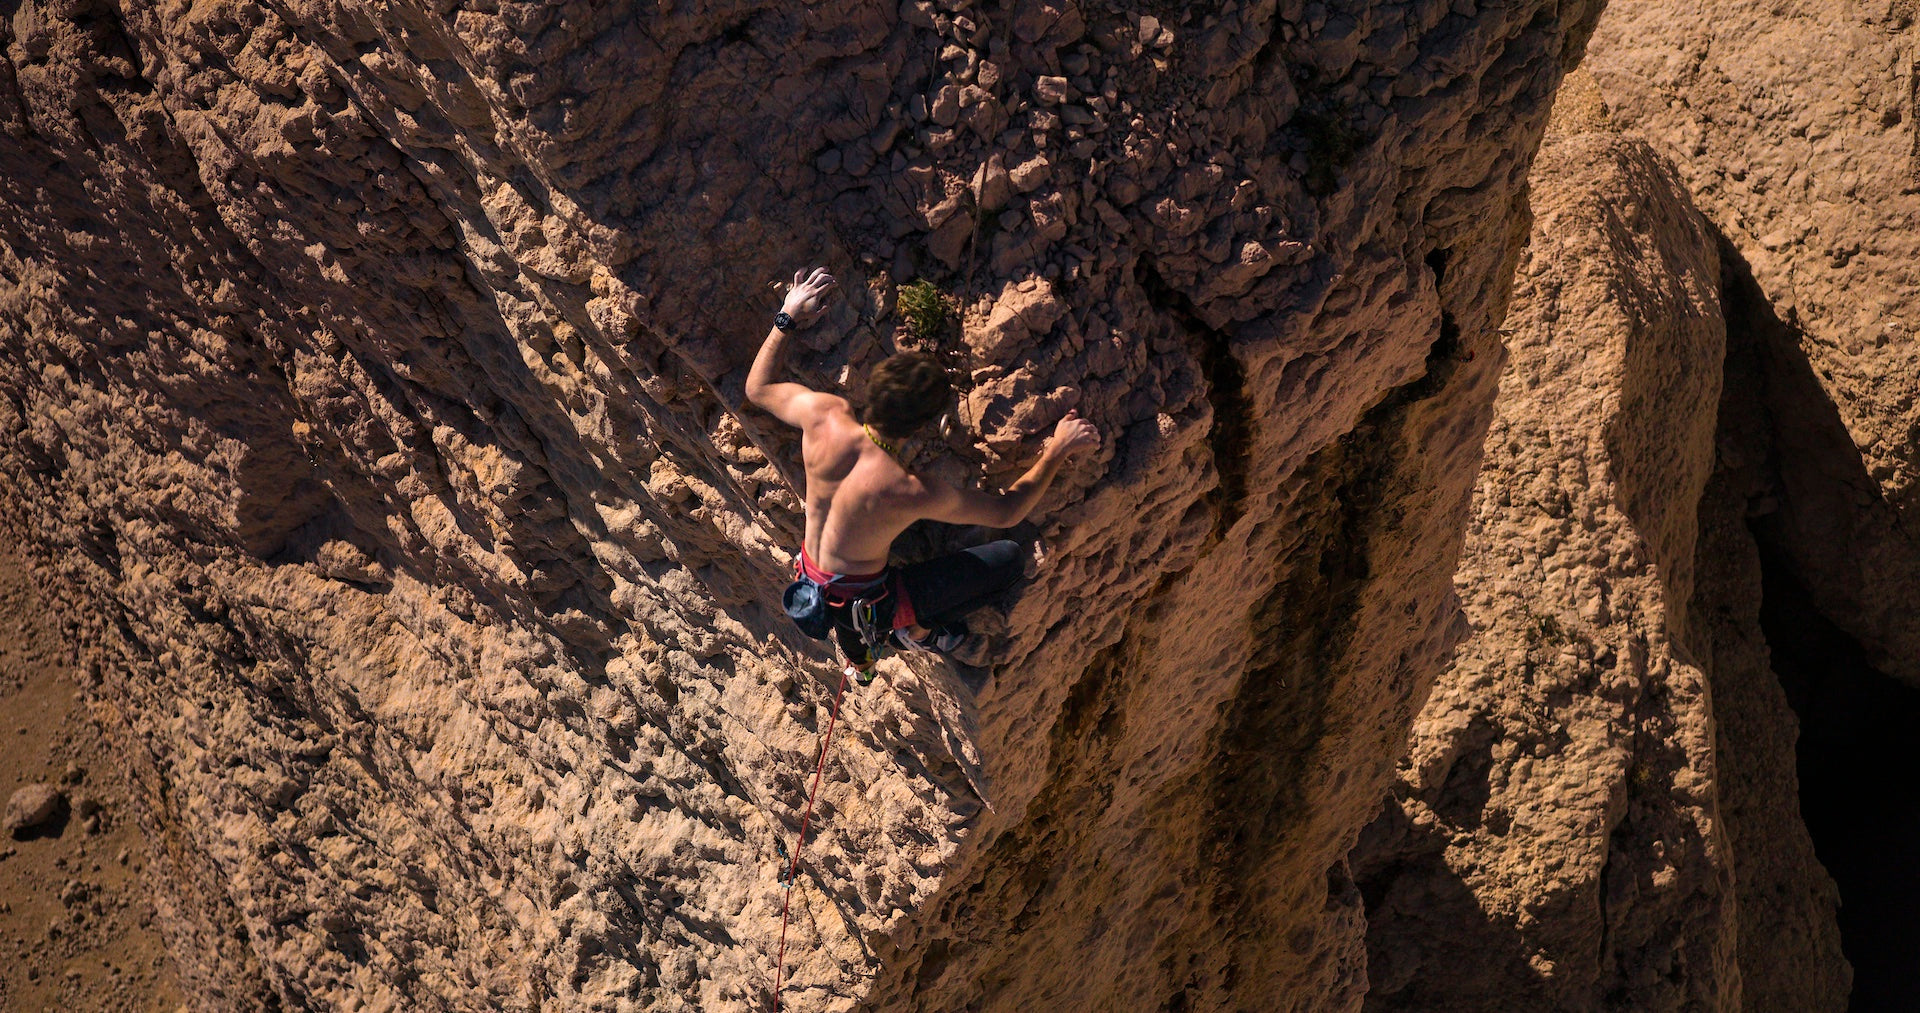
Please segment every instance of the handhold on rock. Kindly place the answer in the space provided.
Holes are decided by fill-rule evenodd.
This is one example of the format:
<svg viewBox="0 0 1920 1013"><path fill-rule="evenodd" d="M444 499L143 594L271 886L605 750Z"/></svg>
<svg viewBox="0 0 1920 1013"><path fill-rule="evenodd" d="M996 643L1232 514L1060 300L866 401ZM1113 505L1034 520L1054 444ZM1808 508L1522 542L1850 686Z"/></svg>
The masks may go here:
<svg viewBox="0 0 1920 1013"><path fill-rule="evenodd" d="M968 240L973 234L973 219L971 215L955 214L928 237L925 248L950 269L958 269Z"/></svg>
<svg viewBox="0 0 1920 1013"><path fill-rule="evenodd" d="M969 85L961 91L961 104L965 111L966 124L982 140L991 140L1009 123L1008 113L1002 104L984 89L974 85Z"/></svg>
<svg viewBox="0 0 1920 1013"><path fill-rule="evenodd" d="M994 153L980 166L974 178L973 187L978 206L988 212L996 212L1004 208L1011 196L1012 186L1009 173L999 153Z"/></svg>
<svg viewBox="0 0 1920 1013"><path fill-rule="evenodd" d="M1012 26L1015 37L1025 43L1032 44L1050 36L1052 45L1064 45L1081 37L1086 31L1085 21L1077 5L1069 0L1041 0L1037 2L1016 5Z"/></svg>
<svg viewBox="0 0 1920 1013"><path fill-rule="evenodd" d="M23 832L37 828L52 820L60 811L66 801L64 795L51 785L44 783L34 783L18 789L8 801L0 828L17 837Z"/></svg>
<svg viewBox="0 0 1920 1013"><path fill-rule="evenodd" d="M931 119L941 126L952 126L957 122L961 108L959 90L955 85L947 84L941 88L935 97L930 109Z"/></svg>
<svg viewBox="0 0 1920 1013"><path fill-rule="evenodd" d="M1009 178L1014 187L1022 193L1030 192L1046 182L1051 172L1051 166L1043 154L1036 155L1009 171Z"/></svg>
<svg viewBox="0 0 1920 1013"><path fill-rule="evenodd" d="M1045 335L1063 315L1065 308L1049 284L1043 280L1036 278L1020 282L1009 282L996 302L985 327L971 339L981 358L990 361L1003 351L1034 335Z"/></svg>

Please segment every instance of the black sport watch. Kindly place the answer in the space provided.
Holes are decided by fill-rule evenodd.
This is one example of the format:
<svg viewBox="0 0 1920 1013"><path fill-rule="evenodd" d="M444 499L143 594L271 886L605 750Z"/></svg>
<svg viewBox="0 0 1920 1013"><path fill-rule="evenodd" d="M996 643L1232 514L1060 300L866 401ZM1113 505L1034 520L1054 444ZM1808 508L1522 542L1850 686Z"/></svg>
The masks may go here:
<svg viewBox="0 0 1920 1013"><path fill-rule="evenodd" d="M793 317L788 313L783 310L777 313L774 319L774 327L779 330L790 332L796 330L796 323Z"/></svg>

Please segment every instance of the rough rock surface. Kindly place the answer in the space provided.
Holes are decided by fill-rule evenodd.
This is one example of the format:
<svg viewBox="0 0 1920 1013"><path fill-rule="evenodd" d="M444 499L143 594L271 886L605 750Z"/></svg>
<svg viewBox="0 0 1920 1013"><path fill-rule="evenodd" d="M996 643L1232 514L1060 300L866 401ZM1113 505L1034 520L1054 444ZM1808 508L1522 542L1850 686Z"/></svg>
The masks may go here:
<svg viewBox="0 0 1920 1013"><path fill-rule="evenodd" d="M1806 402L1783 411L1809 420L1837 415L1839 424L1781 433L1778 509L1763 521L1825 613L1866 647L1877 667L1920 686L1920 612L1912 590L1920 585L1920 279L1920 54L1912 2L1858 3L1833 0L1787 5L1738 0L1710 6L1623 4L1613 8L1596 37L1589 68L1605 95L1609 116L1620 128L1640 133L1672 159L1697 204L1749 265L1756 287L1792 336L1785 354L1802 358L1815 381L1805 391L1774 393Z"/></svg>
<svg viewBox="0 0 1920 1013"><path fill-rule="evenodd" d="M1365 984L1361 902L1345 866L1431 680L1462 630L1449 582L1501 360L1495 333L1525 223L1524 178L1557 82L1579 54L1598 1L1157 4L1019 3L381 4L28 0L0 28L0 445L8 494L101 650L87 692L122 720L131 772L169 889L159 900L185 988L203 1006L738 1009L766 1002L779 932L778 851L795 833L832 672L770 607L798 529L793 436L740 404L740 381L775 300L764 283L825 260L851 297L811 335L801 377L829 388L888 350L895 285L927 277L962 309L962 334L936 342L969 386L942 470L1004 481L1069 406L1104 428L1108 451L1066 477L1033 525L1034 578L1013 603L984 677L899 662L847 704L795 902L789 1001L807 1008L1354 1008ZM925 553L971 533L931 529L902 546Z"/></svg>
<svg viewBox="0 0 1920 1013"><path fill-rule="evenodd" d="M1730 582L1715 592L1715 664L1727 650L1754 660L1764 639L1771 672L1741 662L1714 677L1722 756L1720 788L1741 896L1740 960L1748 1002L1756 1009L1837 1009L1849 970L1835 955L1822 893L1808 893L1810 854L1798 841L1803 817L1840 891L1839 928L1853 972L1853 1009L1907 1009L1920 1002L1910 957L1920 942L1911 914L1920 892L1906 846L1916 830L1902 787L1914 780L1902 741L1915 717L1888 721L1847 711L1920 716L1920 522L1920 402L1920 139L1920 28L1911 2L1766 4L1741 1L1712 7L1616 6L1596 35L1590 67L1615 126L1640 134L1673 159L1696 204L1723 235L1730 351L1722 410L1719 471L1702 510L1703 531L1720 531L1713 563ZM1736 630L1758 599L1764 629Z"/></svg>
<svg viewBox="0 0 1920 1013"><path fill-rule="evenodd" d="M1664 163L1643 141L1569 127L1551 134L1534 168L1534 235L1519 269L1508 327L1510 352L1457 581L1473 632L1422 712L1391 803L1361 842L1356 874L1368 899L1371 1008L1687 1009L1737 1007L1731 865L1719 833L1708 679L1682 646L1694 587L1695 511L1714 463L1714 435L1725 338L1716 240Z"/></svg>
<svg viewBox="0 0 1920 1013"><path fill-rule="evenodd" d="M66 800L62 793L52 785L44 783L33 783L13 791L6 804L4 815L0 820L0 829L10 835L17 835L21 832L37 829L55 817L65 805Z"/></svg>
<svg viewBox="0 0 1920 1013"><path fill-rule="evenodd" d="M1912 634L1915 547L1902 520L1911 498L1913 342L1900 319L1915 294L1911 12L1901 3L1863 13L1837 4L1769 8L1740 4L1707 12L1638 4L1614 9L1596 32L1587 69L1569 80L1533 181L1539 217L1510 314L1514 348L1459 578L1476 631L1422 713L1393 801L1356 850L1356 871L1368 900L1375 1009L1419 1009L1465 997L1531 994L1552 1008L1846 1009L1851 977L1835 916L1838 898L1803 821L1791 692L1810 697L1782 668L1762 615L1785 584L1805 585L1810 619L1839 625L1880 669L1910 678L1920 665ZM1877 973L1856 996L1863 1008L1902 1007L1903 958L1873 953ZM1896 872L1873 888L1901 898L1913 890Z"/></svg>
<svg viewBox="0 0 1920 1013"><path fill-rule="evenodd" d="M1729 777L1722 793L1732 815L1736 793L1752 803L1749 842L1796 833L1800 814L1779 801L1791 756L1761 757L1795 747L1795 726L1775 719L1782 690L1806 723L1797 749L1802 775L1810 779L1803 809L1844 896L1840 920L1861 1008L1910 1008L1920 1001L1910 970L1916 936L1910 914L1920 892L1901 843L1915 833L1898 793L1863 786L1912 782L1902 751L1859 742L1870 723L1842 712L1869 707L1887 714L1920 714L1920 525L1914 516L1920 497L1920 334L1920 125L1920 31L1911 2L1762 4L1742 1L1713 7L1617 6L1597 34L1591 66L1614 124L1641 134L1673 158L1698 207L1722 231L1734 271L1725 293L1750 340L1734 343L1722 423L1723 506L1740 510L1739 531L1722 540L1731 576L1760 577L1771 591L1728 587L1722 602L1761 597L1785 660L1728 708L1755 703L1721 738L1759 765L1721 770L1755 773L1751 784ZM1825 947L1796 950L1751 931L1740 942L1749 978L1783 990L1780 1008L1821 1008L1801 992L1846 976ZM1803 894L1789 888L1742 922L1764 925L1776 900L1791 909ZM1785 941L1803 938L1805 912L1778 911ZM1780 873L1805 856L1791 847L1771 860L1737 845ZM1875 684L1887 675L1905 681L1909 691Z"/></svg>

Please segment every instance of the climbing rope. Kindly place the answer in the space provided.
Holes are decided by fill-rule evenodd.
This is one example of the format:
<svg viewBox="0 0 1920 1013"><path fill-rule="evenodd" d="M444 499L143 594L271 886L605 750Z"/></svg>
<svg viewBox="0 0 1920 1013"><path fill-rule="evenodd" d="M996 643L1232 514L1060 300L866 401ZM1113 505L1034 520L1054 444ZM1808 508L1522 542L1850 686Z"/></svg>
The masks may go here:
<svg viewBox="0 0 1920 1013"><path fill-rule="evenodd" d="M777 1013L780 1008L780 997L784 980L784 958L791 900L801 853L803 849L829 746L849 673L853 670L853 665L846 665L842 670L827 728L822 738L812 786L809 792L799 836L789 859L789 868L783 880L784 895L779 953L776 963L776 984L773 1009Z"/></svg>

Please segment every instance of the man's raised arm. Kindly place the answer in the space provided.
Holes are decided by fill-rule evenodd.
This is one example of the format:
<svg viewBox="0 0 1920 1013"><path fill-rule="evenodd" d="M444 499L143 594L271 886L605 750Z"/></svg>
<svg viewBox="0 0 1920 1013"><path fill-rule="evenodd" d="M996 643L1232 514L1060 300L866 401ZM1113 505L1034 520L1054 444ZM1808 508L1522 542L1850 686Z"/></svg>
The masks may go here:
<svg viewBox="0 0 1920 1013"><path fill-rule="evenodd" d="M804 270L796 273L793 286L785 298L782 308L756 356L746 381L745 394L749 401L767 410L789 425L803 427L809 414L809 400L821 396L801 384L793 382L776 382L784 353L786 340L791 333L818 315L825 297L837 282L824 268L816 268L810 275Z"/></svg>
<svg viewBox="0 0 1920 1013"><path fill-rule="evenodd" d="M1100 437L1094 425L1070 411L1057 425L1054 434L1045 444L1039 461L1003 492L996 493L970 489L957 489L936 481L927 482L930 501L924 514L930 519L950 523L1005 528L1019 524L1031 513L1067 461L1078 453L1099 447Z"/></svg>

